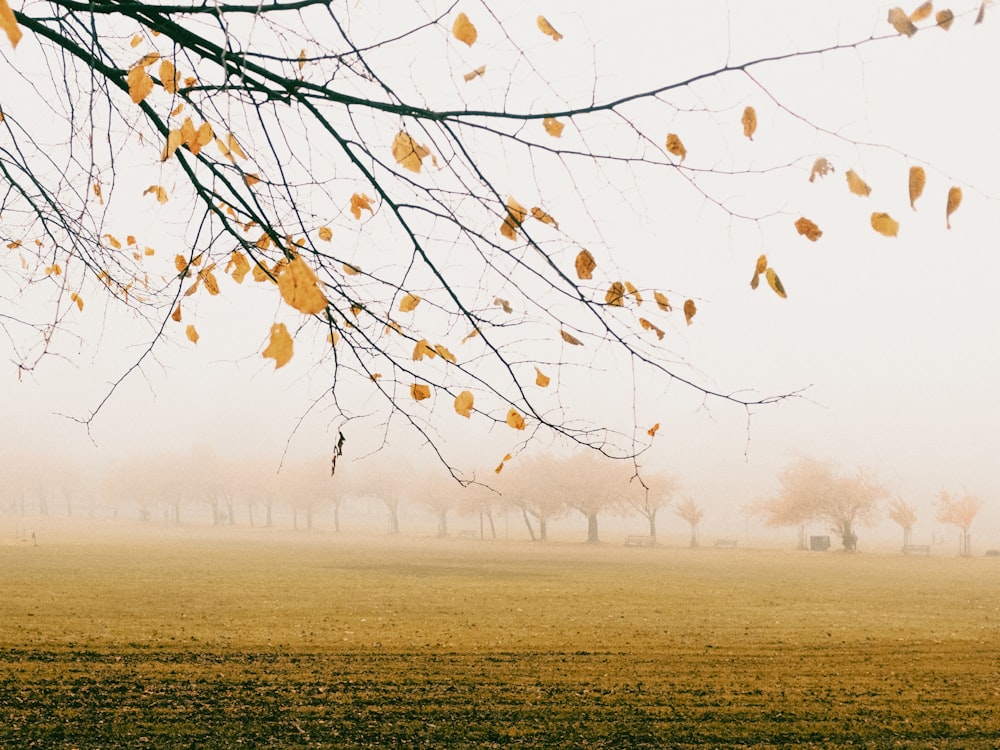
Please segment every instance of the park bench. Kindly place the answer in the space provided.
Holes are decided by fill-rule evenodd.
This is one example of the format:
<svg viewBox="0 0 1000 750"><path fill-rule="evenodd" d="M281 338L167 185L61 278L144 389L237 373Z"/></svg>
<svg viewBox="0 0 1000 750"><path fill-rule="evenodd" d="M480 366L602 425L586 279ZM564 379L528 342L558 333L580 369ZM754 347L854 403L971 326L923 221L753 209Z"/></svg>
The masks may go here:
<svg viewBox="0 0 1000 750"><path fill-rule="evenodd" d="M655 544L655 538L647 535L627 535L625 542L625 546L639 546L637 547L652 546Z"/></svg>
<svg viewBox="0 0 1000 750"><path fill-rule="evenodd" d="M736 548L738 545L738 540L734 539L717 539L715 543L715 547Z"/></svg>
<svg viewBox="0 0 1000 750"><path fill-rule="evenodd" d="M911 545L903 545L902 551L904 555L919 554L930 555L930 545Z"/></svg>

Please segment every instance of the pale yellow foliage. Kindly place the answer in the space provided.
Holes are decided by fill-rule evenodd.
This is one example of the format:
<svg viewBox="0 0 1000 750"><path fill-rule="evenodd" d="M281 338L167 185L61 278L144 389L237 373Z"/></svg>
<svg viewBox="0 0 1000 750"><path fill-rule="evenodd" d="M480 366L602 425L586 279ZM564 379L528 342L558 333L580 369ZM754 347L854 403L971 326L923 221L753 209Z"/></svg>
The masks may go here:
<svg viewBox="0 0 1000 750"><path fill-rule="evenodd" d="M197 344L200 337L194 325L188 325L186 328L186 336L191 343Z"/></svg>
<svg viewBox="0 0 1000 750"><path fill-rule="evenodd" d="M332 239L332 230L327 226L322 226L317 230L317 235L320 240L326 242L330 242Z"/></svg>
<svg viewBox="0 0 1000 750"><path fill-rule="evenodd" d="M776 294L783 299L787 297L785 290L782 283L773 268L768 267L765 272L765 275L769 285Z"/></svg>
<svg viewBox="0 0 1000 750"><path fill-rule="evenodd" d="M296 257L283 268L278 276L278 285L280 293L285 302L297 310L305 314L316 314L325 310L328 302L323 292L320 288L318 278L315 273L302 258Z"/></svg>
<svg viewBox="0 0 1000 750"><path fill-rule="evenodd" d="M856 173L851 169L846 172L846 178L849 189L853 194L865 197L869 196L871 192L870 186Z"/></svg>
<svg viewBox="0 0 1000 750"><path fill-rule="evenodd" d="M933 3L929 0L928 0L916 8L909 16L910 20L916 23L929 17L933 11Z"/></svg>
<svg viewBox="0 0 1000 750"><path fill-rule="evenodd" d="M543 125L547 133L551 136L557 138L561 136L565 125L556 119L551 117L547 117L543 119Z"/></svg>
<svg viewBox="0 0 1000 750"><path fill-rule="evenodd" d="M545 34L553 38L554 41L560 41L564 36L556 30L548 21L544 16L539 15L536 22L539 29Z"/></svg>
<svg viewBox="0 0 1000 750"><path fill-rule="evenodd" d="M889 214L882 212L876 212L871 214L871 226L877 232L887 237L896 237L899 229L899 224Z"/></svg>
<svg viewBox="0 0 1000 750"><path fill-rule="evenodd" d="M539 387L547 387L550 383L550 378L543 373L540 369L536 367L535 369L536 373L536 377L535 382Z"/></svg>
<svg viewBox="0 0 1000 750"><path fill-rule="evenodd" d="M454 404L454 410L460 415L470 419L474 403L474 399L473 395L470 391L466 390L460 393L455 399Z"/></svg>
<svg viewBox="0 0 1000 750"><path fill-rule="evenodd" d="M417 143L405 130L401 130L396 136L392 145L392 154L397 163L411 171L419 173L422 167L422 161L430 152L426 147Z"/></svg>
<svg viewBox="0 0 1000 750"><path fill-rule="evenodd" d="M411 294L407 294L400 300L399 307L399 311L405 313L410 312L416 308L421 301L421 297Z"/></svg>
<svg viewBox="0 0 1000 750"><path fill-rule="evenodd" d="M926 182L926 174L924 168L920 166L912 166L909 171L908 183L911 208L916 211L915 202L922 195Z"/></svg>
<svg viewBox="0 0 1000 750"><path fill-rule="evenodd" d="M454 22L452 31L455 38L471 47L477 39L478 34L476 29L464 12L458 14Z"/></svg>
<svg viewBox="0 0 1000 750"><path fill-rule="evenodd" d="M276 323L271 326L270 333L269 344L262 353L262 357L274 359L276 370L289 362L293 355L293 342L292 338L289 334L286 326L282 323Z"/></svg>

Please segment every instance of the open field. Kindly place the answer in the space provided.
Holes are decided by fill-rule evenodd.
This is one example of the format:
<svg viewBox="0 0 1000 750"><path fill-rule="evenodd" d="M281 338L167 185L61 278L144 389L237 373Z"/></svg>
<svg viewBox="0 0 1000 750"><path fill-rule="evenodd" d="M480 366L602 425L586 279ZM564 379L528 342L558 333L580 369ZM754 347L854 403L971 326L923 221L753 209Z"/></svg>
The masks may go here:
<svg viewBox="0 0 1000 750"><path fill-rule="evenodd" d="M0 547L0 747L340 747L461 746L502 747L874 747L995 748L1000 739L1000 560L765 551L382 539L365 543L321 534L262 538L83 541Z"/></svg>

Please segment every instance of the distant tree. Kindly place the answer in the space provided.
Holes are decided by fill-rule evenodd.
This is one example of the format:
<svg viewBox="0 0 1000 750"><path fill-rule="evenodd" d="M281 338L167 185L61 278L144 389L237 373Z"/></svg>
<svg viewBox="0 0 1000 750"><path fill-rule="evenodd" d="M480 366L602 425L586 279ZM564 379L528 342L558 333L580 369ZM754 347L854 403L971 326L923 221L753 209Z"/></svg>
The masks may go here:
<svg viewBox="0 0 1000 750"><path fill-rule="evenodd" d="M563 494L566 504L583 515L587 520L587 544L596 544L600 542L599 531L599 517L601 513L620 512L624 505L629 491L630 464L611 459L595 451L579 451L569 456L555 461L550 479Z"/></svg>
<svg viewBox="0 0 1000 750"><path fill-rule="evenodd" d="M478 515L481 539L487 539L487 533L492 540L497 538L496 524L495 517L501 507L502 495L492 487L475 482L461 487L461 491L457 494L458 512L464 515Z"/></svg>
<svg viewBox="0 0 1000 750"><path fill-rule="evenodd" d="M677 503L674 509L676 514L688 523L691 531L690 547L698 547L698 526L704 515L704 511L691 496L687 496Z"/></svg>
<svg viewBox="0 0 1000 750"><path fill-rule="evenodd" d="M544 542L548 540L548 522L565 514L566 508L565 489L553 480L559 460L548 454L520 456L515 460L502 463L500 475L495 483L499 489L505 501L520 511L532 541Z"/></svg>
<svg viewBox="0 0 1000 750"><path fill-rule="evenodd" d="M434 467L427 467L413 478L412 486L410 492L410 500L430 511L435 517L437 521L437 538L446 538L449 532L448 521L448 516L460 506L462 493L467 489L442 472L434 471Z"/></svg>
<svg viewBox="0 0 1000 750"><path fill-rule="evenodd" d="M647 520L649 537L655 542L657 535L656 519L659 510L670 505L673 497L680 485L679 480L670 474L662 473L637 473L630 481L630 486L625 498L627 505Z"/></svg>
<svg viewBox="0 0 1000 750"><path fill-rule="evenodd" d="M888 512L891 519L901 526L903 533L903 546L905 547L911 544L911 536L912 528L917 518L915 509L912 505L905 502L900 498L895 498L889 505Z"/></svg>
<svg viewBox="0 0 1000 750"><path fill-rule="evenodd" d="M830 463L813 458L804 457L794 461L779 474L780 490L777 496L760 504L759 510L768 526L799 526L809 521L818 521L829 524L830 530L840 537L845 551L854 552L857 546L857 524L870 523L874 520L879 501L885 494L885 489L867 471L859 470L852 476L839 476Z"/></svg>
<svg viewBox="0 0 1000 750"><path fill-rule="evenodd" d="M961 530L959 550L961 556L971 556L971 539L969 531L974 518L981 508L982 502L978 497L967 493L960 497L942 489L937 504L937 519L943 523L956 525Z"/></svg>

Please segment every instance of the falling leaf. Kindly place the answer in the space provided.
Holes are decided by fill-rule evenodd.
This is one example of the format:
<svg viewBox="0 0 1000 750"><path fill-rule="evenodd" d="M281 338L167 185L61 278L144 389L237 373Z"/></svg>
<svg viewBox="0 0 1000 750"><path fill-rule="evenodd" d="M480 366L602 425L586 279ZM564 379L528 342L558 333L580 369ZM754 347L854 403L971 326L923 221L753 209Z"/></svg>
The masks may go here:
<svg viewBox="0 0 1000 750"><path fill-rule="evenodd" d="M486 71L486 66L484 65L473 70L468 73L464 74L463 78L467 82L474 80L476 78L484 75Z"/></svg>
<svg viewBox="0 0 1000 750"><path fill-rule="evenodd" d="M512 241L517 239L517 229L520 227L527 215L527 209L512 197L509 197L507 203L507 214L500 229L502 235Z"/></svg>
<svg viewBox="0 0 1000 750"><path fill-rule="evenodd" d="M957 210L961 203L962 199L962 189L956 186L952 186L949 190L947 198L946 217L947 228L951 229L950 220L950 216Z"/></svg>
<svg viewBox="0 0 1000 750"><path fill-rule="evenodd" d="M175 308L170 317L173 321L177 322L181 322L182 318L182 314L181 307L179 301Z"/></svg>
<svg viewBox="0 0 1000 750"><path fill-rule="evenodd" d="M543 388L548 386L550 383L550 378L543 373L540 369L536 367L536 377L535 382L538 386Z"/></svg>
<svg viewBox="0 0 1000 750"><path fill-rule="evenodd" d="M517 430L524 430L526 425L525 420L515 409L511 408L508 412L506 418L506 424Z"/></svg>
<svg viewBox="0 0 1000 750"><path fill-rule="evenodd" d="M399 304L399 311L405 313L410 312L416 308L421 301L421 297L411 294L406 294L401 300Z"/></svg>
<svg viewBox="0 0 1000 750"><path fill-rule="evenodd" d="M564 124L551 117L547 117L543 119L543 125L546 131L550 136L560 138L564 128Z"/></svg>
<svg viewBox="0 0 1000 750"><path fill-rule="evenodd" d="M504 467L505 463L511 460L512 458L511 454L507 453L501 461L499 465L494 470L496 474L500 474Z"/></svg>
<svg viewBox="0 0 1000 750"><path fill-rule="evenodd" d="M464 12L458 14L454 22L452 31L455 38L471 47L477 39L478 35L475 27Z"/></svg>
<svg viewBox="0 0 1000 750"><path fill-rule="evenodd" d="M416 343L412 355L412 359L415 361L421 361L425 356L432 359L437 356L436 349L432 348L427 339L422 339Z"/></svg>
<svg viewBox="0 0 1000 750"><path fill-rule="evenodd" d="M576 271L579 279L584 280L588 280L592 279L592 274L596 267L596 263L591 253L587 249L582 249L576 257L575 263Z"/></svg>
<svg viewBox="0 0 1000 750"><path fill-rule="evenodd" d="M431 396L431 391L429 385L423 384L413 383L410 390L411 396L415 401L425 400Z"/></svg>
<svg viewBox="0 0 1000 750"><path fill-rule="evenodd" d="M454 409L458 414L470 419L474 403L474 399L473 395L470 391L466 390L460 393L455 399L454 404Z"/></svg>
<svg viewBox="0 0 1000 750"><path fill-rule="evenodd" d="M499 475L502 471L504 467L504 463L502 461L494 470L495 473Z"/></svg>
<svg viewBox="0 0 1000 750"><path fill-rule="evenodd" d="M605 298L606 303L610 306L615 306L622 307L624 303L623 299L625 295L625 289L621 282L615 280L606 293Z"/></svg>
<svg viewBox="0 0 1000 750"><path fill-rule="evenodd" d="M691 325L693 318L697 312L696 306L693 300L689 299L685 301L683 308L687 325Z"/></svg>
<svg viewBox="0 0 1000 750"><path fill-rule="evenodd" d="M671 154L680 158L681 162L685 159L687 152L683 144L677 135L673 133L669 133L666 140L666 150Z"/></svg>
<svg viewBox="0 0 1000 750"><path fill-rule="evenodd" d="M813 242L817 241L822 236L822 232L817 225L808 219L802 217L795 221L795 227L798 233L806 237Z"/></svg>
<svg viewBox="0 0 1000 750"><path fill-rule="evenodd" d="M355 218L360 220L362 210L367 210L373 215L373 209L370 203L370 199L365 193L354 193L351 198L351 211Z"/></svg>
<svg viewBox="0 0 1000 750"><path fill-rule="evenodd" d="M186 329L186 335L187 339L193 343L197 344L200 337L194 325L188 325Z"/></svg>
<svg viewBox="0 0 1000 750"><path fill-rule="evenodd" d="M852 170L848 170L845 175L848 185L850 191L854 194L865 197L869 196L871 192L870 186L858 175Z"/></svg>
<svg viewBox="0 0 1000 750"><path fill-rule="evenodd" d="M658 291L654 291L654 300L661 311L666 312L671 312L673 309L667 297Z"/></svg>
<svg viewBox="0 0 1000 750"><path fill-rule="evenodd" d="M783 299L788 298L782 283L773 268L768 267L766 270L765 275L769 285L776 294Z"/></svg>
<svg viewBox="0 0 1000 750"><path fill-rule="evenodd" d="M948 9L940 11L936 14L936 24L947 32L950 28L954 19L954 15L952 11Z"/></svg>
<svg viewBox="0 0 1000 750"><path fill-rule="evenodd" d="M163 59L160 65L159 75L163 89L170 94L175 94L178 82L178 74L173 63L169 60Z"/></svg>
<svg viewBox="0 0 1000 750"><path fill-rule="evenodd" d="M321 241L330 242L332 239L332 231L328 226L323 226L319 228L317 233L318 237Z"/></svg>
<svg viewBox="0 0 1000 750"><path fill-rule="evenodd" d="M752 140L757 128L757 119L755 109L751 106L747 106L744 110L741 120L743 127L745 137Z"/></svg>
<svg viewBox="0 0 1000 750"><path fill-rule="evenodd" d="M898 232L899 226L898 222L893 219L886 213L880 212L876 212L871 214L871 225L874 230L887 237L896 237Z"/></svg>
<svg viewBox="0 0 1000 750"><path fill-rule="evenodd" d="M537 24L539 29L545 34L553 38L554 41L558 41L562 39L563 35L557 31L552 26L544 16L539 15L537 18Z"/></svg>
<svg viewBox="0 0 1000 750"><path fill-rule="evenodd" d="M895 7L889 10L887 20L896 30L900 34L910 37L917 32L917 28L908 14L899 7Z"/></svg>
<svg viewBox="0 0 1000 750"><path fill-rule="evenodd" d="M647 430L647 435L653 438L660 427L660 423L655 423L652 427Z"/></svg>
<svg viewBox="0 0 1000 750"><path fill-rule="evenodd" d="M278 277L278 285L282 298L292 307L305 314L316 314L325 310L328 302L324 294L320 288L318 279L315 273L302 258L296 257L287 264Z"/></svg>
<svg viewBox="0 0 1000 750"><path fill-rule="evenodd" d="M440 344L435 344L434 349L442 359L453 364L457 364L457 359L450 351L448 348Z"/></svg>
<svg viewBox="0 0 1000 750"><path fill-rule="evenodd" d="M137 65L130 70L127 76L127 80L130 96L133 102L137 104L141 102L152 92L154 85L154 81L142 65Z"/></svg>
<svg viewBox="0 0 1000 750"><path fill-rule="evenodd" d="M531 216L540 222L554 226L555 230L559 228L559 224L554 218L539 207L533 207L531 210Z"/></svg>
<svg viewBox="0 0 1000 750"><path fill-rule="evenodd" d="M831 172L835 171L833 165L824 157L820 157L815 160L810 173L809 181L813 183L817 176L824 177Z"/></svg>
<svg viewBox="0 0 1000 750"><path fill-rule="evenodd" d="M910 202L912 210L916 210L915 201L921 197L926 183L926 174L924 168L919 166L910 167L908 181Z"/></svg>
<svg viewBox="0 0 1000 750"><path fill-rule="evenodd" d="M665 337L665 332L646 318L640 316L639 323L644 330L650 330L654 331L660 341Z"/></svg>
<svg viewBox="0 0 1000 750"><path fill-rule="evenodd" d="M419 173L422 167L422 159L431 153L427 148L415 142L405 130L401 130L396 136L392 145L392 154L396 161L405 168L411 171Z"/></svg>
<svg viewBox="0 0 1000 750"><path fill-rule="evenodd" d="M0 28L3 28L13 48L15 48L22 37L22 33L17 22L13 12L8 3L8 0L0 0Z"/></svg>
<svg viewBox="0 0 1000 750"><path fill-rule="evenodd" d="M929 17L933 11L933 3L929 0L923 3L919 6L910 14L909 19L915 23L925 19Z"/></svg>
<svg viewBox="0 0 1000 750"><path fill-rule="evenodd" d="M495 297L493 301L493 305L496 306L501 307L505 313L510 314L512 313L512 308L510 305L508 300L499 297Z"/></svg>
<svg viewBox="0 0 1000 750"><path fill-rule="evenodd" d="M293 341L284 323L276 323L271 326L269 343L261 355L266 358L272 358L275 362L275 370L281 367L289 362L293 355Z"/></svg>
<svg viewBox="0 0 1000 750"><path fill-rule="evenodd" d="M581 346L583 345L582 341L581 341L571 334L564 329L560 329L560 334L563 340L567 343L571 345Z"/></svg>

